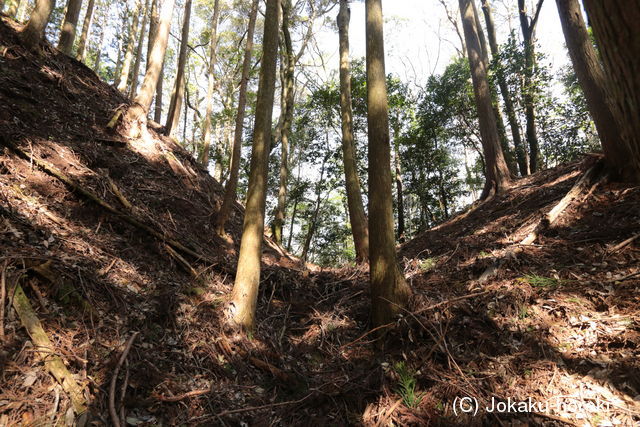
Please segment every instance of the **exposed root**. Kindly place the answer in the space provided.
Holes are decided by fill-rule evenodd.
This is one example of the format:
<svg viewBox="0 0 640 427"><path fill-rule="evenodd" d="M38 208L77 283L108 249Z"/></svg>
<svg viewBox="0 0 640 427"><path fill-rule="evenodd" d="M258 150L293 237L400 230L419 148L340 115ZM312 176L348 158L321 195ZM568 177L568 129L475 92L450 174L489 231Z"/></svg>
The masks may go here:
<svg viewBox="0 0 640 427"><path fill-rule="evenodd" d="M122 366L125 361L135 339L140 332L134 332L131 336L127 342L125 347L121 355L114 371L113 375L111 379L109 393L109 410L112 422L115 427L121 427L120 418L116 410L115 405L115 395L116 391L117 377Z"/></svg>

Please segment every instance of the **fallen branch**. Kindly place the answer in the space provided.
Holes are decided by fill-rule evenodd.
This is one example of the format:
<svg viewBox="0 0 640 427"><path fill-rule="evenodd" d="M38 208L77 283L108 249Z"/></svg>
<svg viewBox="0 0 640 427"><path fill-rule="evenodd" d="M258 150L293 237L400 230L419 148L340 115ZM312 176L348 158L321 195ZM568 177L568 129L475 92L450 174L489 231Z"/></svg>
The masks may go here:
<svg viewBox="0 0 640 427"><path fill-rule="evenodd" d="M487 291L478 292L458 297L447 300L441 302L421 309L412 314L421 314L427 311L435 309L440 307L446 305L463 300L486 294L491 291L485 290Z"/></svg>
<svg viewBox="0 0 640 427"><path fill-rule="evenodd" d="M0 342L4 343L4 337L5 339L4 330L5 305L6 291L6 272L8 263L6 260L3 265L1 274L0 279Z"/></svg>
<svg viewBox="0 0 640 427"><path fill-rule="evenodd" d="M117 216L131 225L146 232L156 238L164 242L178 250L195 258L196 259L214 263L214 261L209 259L175 240L157 231L148 225L143 223L137 219L117 209L105 201L73 179L67 176L54 166L25 152L12 143L7 140L4 136L0 135L0 145L4 145L12 150L21 157L32 162L49 174L55 177L64 183L76 192L91 200L106 210Z"/></svg>
<svg viewBox="0 0 640 427"><path fill-rule="evenodd" d="M198 274L196 270L179 254L169 245L165 244L164 247L168 254L176 260L193 278L197 278Z"/></svg>
<svg viewBox="0 0 640 427"><path fill-rule="evenodd" d="M311 393L306 396L298 400L290 401L275 403L264 405L244 408L232 410L227 410L217 414L216 416L218 417L245 412L262 410L276 407L289 405L301 403L313 395L313 393Z"/></svg>
<svg viewBox="0 0 640 427"><path fill-rule="evenodd" d="M177 402L189 398L203 395L211 393L211 388L203 389L195 390L188 392L175 396L165 396L154 394L152 397L157 400L164 402Z"/></svg>
<svg viewBox="0 0 640 427"><path fill-rule="evenodd" d="M134 332L131 336L127 342L125 347L119 359L110 382L109 397L109 410L111 418L112 424L116 427L120 427L120 420L115 407L115 394L117 381L117 377L122 366L131 348L133 343L139 332Z"/></svg>
<svg viewBox="0 0 640 427"><path fill-rule="evenodd" d="M552 225L571 203L576 198L591 186L591 183L597 178L601 170L599 162L587 170L574 185L566 195L538 222L533 231L528 234L519 244L528 245L534 243L540 233ZM604 174L598 180L604 179Z"/></svg>
<svg viewBox="0 0 640 427"><path fill-rule="evenodd" d="M132 204L129 202L119 189L116 184L111 178L109 175L105 175L105 178L111 190L119 201L127 210L131 211L133 208Z"/></svg>
<svg viewBox="0 0 640 427"><path fill-rule="evenodd" d="M611 248L608 252L611 253L609 254L614 253L633 242L635 240L640 237L640 233L637 234L627 239Z"/></svg>
<svg viewBox="0 0 640 427"><path fill-rule="evenodd" d="M61 385L70 398L74 412L78 415L84 414L87 408L82 389L75 380L73 376L67 369L49 339L21 286L16 284L13 297L13 305L21 320L22 324L26 329L34 344L47 369Z"/></svg>
<svg viewBox="0 0 640 427"><path fill-rule="evenodd" d="M393 326L396 322L392 322L377 327L370 330L363 334L355 340L349 343L343 345L338 349L341 350L358 342L367 336L376 331L387 327Z"/></svg>

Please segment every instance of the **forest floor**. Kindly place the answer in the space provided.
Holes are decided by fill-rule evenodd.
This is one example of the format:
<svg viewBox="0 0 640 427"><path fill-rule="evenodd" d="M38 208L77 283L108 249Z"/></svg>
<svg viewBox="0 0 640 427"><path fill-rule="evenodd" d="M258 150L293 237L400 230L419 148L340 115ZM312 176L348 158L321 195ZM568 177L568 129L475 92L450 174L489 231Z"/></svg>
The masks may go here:
<svg viewBox="0 0 640 427"><path fill-rule="evenodd" d="M266 240L255 333L248 338L225 327L225 302L232 286L243 210L239 203L230 222L231 243L216 237L212 231L223 188L178 145L160 134L160 126L150 122L149 137L128 141L105 127L115 112L129 102L85 66L45 45L41 56L23 50L16 37L16 25L0 17L0 159L0 277L7 290L0 319L0 426L74 423L69 397L43 364L44 353L33 342L12 304L17 284L22 287L57 355L83 389L93 425L112 425L109 400L127 425L603 425L637 425L640 421L640 237L640 197L640 188L601 182L576 199L561 216L530 245L518 245L546 211L550 210L596 160L590 157L518 180L510 191L449 220L400 247L399 255L415 296L381 351L369 331L367 268L310 269ZM482 408L507 401L531 401L536 407L511 406L509 413L490 413ZM477 414L460 413L459 398L468 398L482 406ZM119 363L127 341L138 331L124 364Z"/></svg>

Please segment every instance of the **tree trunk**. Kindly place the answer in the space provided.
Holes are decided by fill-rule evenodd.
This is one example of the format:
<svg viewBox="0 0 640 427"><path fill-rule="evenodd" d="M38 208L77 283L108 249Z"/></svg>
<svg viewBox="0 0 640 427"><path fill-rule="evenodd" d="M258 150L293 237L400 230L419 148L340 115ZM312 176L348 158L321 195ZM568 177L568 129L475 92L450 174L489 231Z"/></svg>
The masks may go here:
<svg viewBox="0 0 640 427"><path fill-rule="evenodd" d="M216 225L217 233L221 236L225 234L224 227L236 198L237 188L239 173L243 131L249 74L251 67L251 60L253 45L253 40L259 0L253 0L249 19L245 49L239 93L233 146L230 167L229 178L225 187L225 192L221 208L217 216ZM276 51L277 49L277 39L276 41Z"/></svg>
<svg viewBox="0 0 640 427"><path fill-rule="evenodd" d="M175 84L172 97L170 103L165 126L167 135L172 135L177 127L180 119L180 112L184 95L185 73L185 67L187 59L190 18L192 0L186 0L185 5L181 39Z"/></svg>
<svg viewBox="0 0 640 427"><path fill-rule="evenodd" d="M120 77L119 78L119 84L117 88L121 93L126 93L129 80L130 71L136 45L139 21L140 10L142 5L141 0L137 0L132 15L132 21L128 31L129 35L124 59Z"/></svg>
<svg viewBox="0 0 640 427"><path fill-rule="evenodd" d="M82 4L82 0L69 0L67 4L67 8L64 19L58 45L58 49L67 55L71 55L76 32L76 28Z"/></svg>
<svg viewBox="0 0 640 427"><path fill-rule="evenodd" d="M398 134L400 132L395 132L394 139L394 155L395 177L397 200L398 221L397 234L398 242L403 243L405 240L405 225L404 206L403 183L402 179L400 155L399 144L397 140Z"/></svg>
<svg viewBox="0 0 640 427"><path fill-rule="evenodd" d="M28 49L35 49L42 40L44 36L44 32L49 19L55 5L55 0L36 0L35 8L32 12L29 20L21 32L21 38L23 42Z"/></svg>
<svg viewBox="0 0 640 427"><path fill-rule="evenodd" d="M231 303L234 322L249 331L253 330L260 274L261 249L263 238L269 150L276 75L276 67L278 51L279 15L279 0L267 0L265 17L263 43L263 54L257 98L251 161L246 208L237 271L231 298Z"/></svg>
<svg viewBox="0 0 640 427"><path fill-rule="evenodd" d="M216 49L217 47L217 32L220 9L220 0L215 0L211 26L210 47L209 45L210 57L208 71L208 84L205 102L206 106L206 110L203 127L203 145L199 160L202 165L207 167L209 158L208 154L211 141L211 117L213 110L213 95L215 87L215 65L217 61Z"/></svg>
<svg viewBox="0 0 640 427"><path fill-rule="evenodd" d="M367 98L368 112L367 116L369 147L368 153L369 173L369 228L370 250L370 275L372 306L372 319L373 327L382 326L390 322L408 302L411 292L397 264L395 244L390 166L390 147L388 105L384 59L383 18L381 0L366 0L365 6L366 14L366 54Z"/></svg>
<svg viewBox="0 0 640 427"><path fill-rule="evenodd" d="M351 93L351 84L349 50L349 31L350 11L347 0L341 0L339 13L337 19L339 34L340 72L340 100L342 131L342 146L348 209L356 255L356 262L365 263L369 258L369 242L367 218L364 209L357 167L353 133L353 119Z"/></svg>
<svg viewBox="0 0 640 427"><path fill-rule="evenodd" d="M100 33L97 44L96 49L95 60L94 64L93 69L96 74L99 74L99 70L101 59L102 51L102 47L104 40L105 30L104 25L104 21L106 18L105 14L107 13L106 9L100 17Z"/></svg>
<svg viewBox="0 0 640 427"><path fill-rule="evenodd" d="M131 82L129 92L129 98L133 99L135 95L137 89L139 77L140 68L142 59L142 53L144 44L144 40L146 32L145 30L150 12L149 8L150 8L149 0L146 0L145 6L143 14L143 20L141 25L139 34L138 39L138 43L136 48L135 61L133 69L131 75Z"/></svg>
<svg viewBox="0 0 640 427"><path fill-rule="evenodd" d="M521 176L525 176L529 174L529 169L528 156L521 137L520 128L515 111L512 98L504 75L500 70L496 75L504 104L510 128L515 149L517 162ZM499 51L495 28L490 6L488 0L482 0L482 8L485 19L490 48L493 57L498 57Z"/></svg>
<svg viewBox="0 0 640 427"><path fill-rule="evenodd" d="M83 22L82 32L80 37L76 54L76 59L80 61L84 62L86 53L86 47L90 32L94 10L95 0L89 0L85 14Z"/></svg>
<svg viewBox="0 0 640 427"><path fill-rule="evenodd" d="M128 127L127 132L129 137L139 137L141 132L146 126L146 116L149 111L153 98L154 93L161 78L161 72L167 45L174 4L175 0L165 0L158 24L157 32L150 55L149 62L145 76L141 86L134 100L134 105L130 107L126 114L125 121ZM156 97L156 105L158 105L158 97Z"/></svg>
<svg viewBox="0 0 640 427"><path fill-rule="evenodd" d="M601 134L607 162L618 179L636 183L640 181L640 81L638 74L640 67L640 36L637 27L640 17L640 4L636 1L611 0L603 1L584 0L584 5L590 20L602 60L605 79L604 92L614 118L614 124L601 126L614 126L620 135L615 144L610 145ZM602 113L589 106L595 121ZM580 80L587 95L587 89L584 82Z"/></svg>
<svg viewBox="0 0 640 427"><path fill-rule="evenodd" d="M152 0L151 12L149 28L149 38L147 46L147 54L146 69L149 70L150 59L153 46L157 34L157 30L159 21L158 0ZM163 91L163 80L164 72L162 63L160 70L160 73L156 90L154 108L154 121L161 124ZM163 63L164 61L164 55L163 57Z"/></svg>
<svg viewBox="0 0 640 427"><path fill-rule="evenodd" d="M301 259L306 262L313 238L317 227L318 217L322 201L322 189L321 185L324 180L324 176L326 168L326 164L329 159L330 152L327 152L322 163L320 177L316 184L316 201L314 210L310 220L301 255ZM328 129L326 129L327 140L328 138Z"/></svg>
<svg viewBox="0 0 640 427"><path fill-rule="evenodd" d="M294 100L295 67L296 57L294 53L289 29L290 21L291 4L290 0L284 0L282 3L282 22L283 44L285 51L281 52L283 72L281 104L281 109L282 125L280 134L281 144L281 152L279 174L279 185L278 196L273 229L273 236L274 240L278 245L282 245L283 228L285 220L287 189L288 171L289 137L293 120Z"/></svg>
<svg viewBox="0 0 640 427"><path fill-rule="evenodd" d="M467 47L467 51L478 112L479 124L485 161L485 174L486 180L481 199L485 199L496 193L502 192L510 184L510 175L500 145L497 127L491 99L485 64L482 58L481 48L476 27L476 21L474 17L474 10L471 4L471 0L459 0L460 8Z"/></svg>
<svg viewBox="0 0 640 427"><path fill-rule="evenodd" d="M530 20L526 9L525 0L518 0L519 15L522 34L523 34L525 53L524 94L523 93L526 122L526 136L529 147L529 153L530 159L529 168L531 173L538 171L539 155L539 145L536 126L536 118L534 100L533 75L535 68L535 31L539 15L543 0L539 0L534 16Z"/></svg>

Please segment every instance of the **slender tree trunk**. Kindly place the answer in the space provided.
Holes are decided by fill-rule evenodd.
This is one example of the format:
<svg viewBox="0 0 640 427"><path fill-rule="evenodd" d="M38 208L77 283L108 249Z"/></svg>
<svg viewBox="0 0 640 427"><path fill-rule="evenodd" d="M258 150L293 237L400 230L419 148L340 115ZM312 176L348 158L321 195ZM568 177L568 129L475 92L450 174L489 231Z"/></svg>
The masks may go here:
<svg viewBox="0 0 640 427"><path fill-rule="evenodd" d="M459 0L460 8L467 47L467 51L478 112L479 124L485 161L485 172L486 180L481 199L485 199L496 193L502 192L510 184L510 175L500 145L497 127L493 110L485 63L482 59L482 54L474 14L474 9L471 5L471 0Z"/></svg>
<svg viewBox="0 0 640 427"><path fill-rule="evenodd" d="M222 205L217 217L216 224L217 234L224 235L224 227L236 198L237 188L239 173L243 130L249 74L251 67L251 60L253 45L253 33L254 33L259 0L253 0L247 31L247 39L242 69L242 74L241 78L235 127L234 140L230 166L230 172L228 181L225 188L225 192ZM277 39L275 49L277 50ZM262 69L261 71L261 81L262 79ZM276 39L277 37L277 28L276 30ZM270 132L268 136L270 140Z"/></svg>
<svg viewBox="0 0 640 427"><path fill-rule="evenodd" d="M529 174L529 169L528 156L521 137L520 128L515 111L512 98L503 72L499 71L496 76L504 104L510 128L515 149L517 162L521 176L525 176ZM482 0L482 8L485 19L490 47L493 57L497 57L499 53L498 43L497 42L496 33L490 6L488 0Z"/></svg>
<svg viewBox="0 0 640 427"><path fill-rule="evenodd" d="M55 0L36 0L35 8L32 12L29 20L21 32L21 38L23 42L28 49L32 49L36 48L43 38L45 29L55 5Z"/></svg>
<svg viewBox="0 0 640 427"><path fill-rule="evenodd" d="M80 37L76 54L76 59L80 61L84 62L86 53L86 48L90 32L94 10L95 0L89 0L85 14L83 22L82 32Z"/></svg>
<svg viewBox="0 0 640 427"><path fill-rule="evenodd" d="M524 95L523 93L526 122L526 135L529 147L530 162L529 166L531 173L538 171L539 155L539 144L537 135L535 107L534 99L533 76L535 69L535 31L540 10L543 0L539 0L534 17L530 19L526 9L525 0L518 0L519 14L521 29L523 36L525 52Z"/></svg>
<svg viewBox="0 0 640 427"><path fill-rule="evenodd" d="M136 49L137 34L139 29L139 18L140 10L142 5L141 0L137 0L132 15L132 21L128 33L129 35L123 64L119 81L119 85L117 88L120 92L125 93L127 92L127 88L129 81L129 77L134 54L134 49Z"/></svg>
<svg viewBox="0 0 640 427"><path fill-rule="evenodd" d="M383 18L381 0L365 0L366 18L366 59L369 151L368 155L369 169L369 228L370 250L370 273L373 327L381 326L391 322L393 318L408 302L411 291L407 285L397 263L395 244L390 165L390 147L388 105L384 59Z"/></svg>
<svg viewBox="0 0 640 427"><path fill-rule="evenodd" d="M397 234L398 241L402 244L405 240L405 226L403 184L401 169L400 153L398 140L397 140L399 132L395 132L394 139L394 157L395 175L395 179L397 198L398 223Z"/></svg>
<svg viewBox="0 0 640 427"><path fill-rule="evenodd" d="M353 119L351 93L351 83L349 49L349 31L350 11L347 0L341 0L339 13L337 19L339 34L340 68L340 99L342 134L342 146L348 209L355 249L357 262L367 262L369 258L369 245L368 224L363 204L360 183L358 175L353 134Z"/></svg>
<svg viewBox="0 0 640 427"><path fill-rule="evenodd" d="M211 26L211 32L209 49L210 53L210 57L208 71L208 84L205 102L206 106L206 110L203 127L203 145L200 154L199 162L206 167L209 160L209 149L211 142L211 117L213 110L213 95L215 87L215 67L217 60L216 49L217 51L217 32L220 9L220 0L215 0Z"/></svg>
<svg viewBox="0 0 640 427"><path fill-rule="evenodd" d="M318 218L322 201L322 185L326 168L326 164L329 159L330 154L328 151L322 162L320 177L316 184L316 200L314 210L311 216L301 255L301 259L306 262L311 245L317 226ZM325 131L328 139L328 130Z"/></svg>
<svg viewBox="0 0 640 427"><path fill-rule="evenodd" d="M231 298L231 302L234 322L249 331L253 330L260 276L261 251L263 238L268 166L268 158L275 87L278 46L279 20L279 0L267 0L265 17L263 43L263 54L257 98L254 133L246 208L236 276Z"/></svg>
<svg viewBox="0 0 640 427"><path fill-rule="evenodd" d="M174 0L166 0L164 3L157 29L157 33L152 48L146 73L143 82L134 100L134 105L130 107L126 114L125 121L128 127L127 132L129 137L138 137L142 131L146 126L146 116L149 111L153 99L153 95L161 78L161 72L167 45L174 3ZM158 104L158 100L156 96L156 105Z"/></svg>
<svg viewBox="0 0 640 427"><path fill-rule="evenodd" d="M638 75L640 68L640 39L637 27L640 20L640 5L637 1L615 0L599 1L585 0L584 5L590 20L602 60L605 79L604 89L606 100L614 117L614 126L620 135L615 144L608 144L609 132L604 130L601 136L607 162L618 179L638 183L640 179L640 82ZM590 105L590 109L595 121L602 113ZM589 90L581 78L580 82L585 91L585 96ZM612 126L603 123L601 127Z"/></svg>
<svg viewBox="0 0 640 427"><path fill-rule="evenodd" d="M173 135L174 130L177 128L180 116L180 111L184 94L185 68L188 51L188 44L191 8L192 0L186 0L185 5L179 56L175 84L167 115L166 130L167 135Z"/></svg>
<svg viewBox="0 0 640 427"><path fill-rule="evenodd" d="M159 20L159 10L158 0L152 0L151 15L149 29L149 37L147 51L147 71L149 68L152 49L156 37ZM156 90L154 108L154 121L161 124L163 92L163 79L164 73L163 64L161 64L160 73ZM162 59L164 63L164 55Z"/></svg>
<svg viewBox="0 0 640 427"><path fill-rule="evenodd" d="M67 4L67 8L64 19L58 45L58 49L67 55L71 55L76 32L76 28L82 4L82 0L69 0Z"/></svg>
<svg viewBox="0 0 640 427"><path fill-rule="evenodd" d="M106 11L100 16L100 34L97 42L95 58L93 69L96 74L99 74L99 68L101 63L102 47L103 45L105 32L104 23Z"/></svg>
<svg viewBox="0 0 640 427"><path fill-rule="evenodd" d="M149 0L146 0L145 6L143 14L143 18L139 33L135 56L135 61L133 69L131 75L131 82L129 92L129 98L133 99L135 95L137 89L139 77L140 68L142 59L142 55L146 31L145 31L148 19L150 12L149 8L150 8Z"/></svg>

